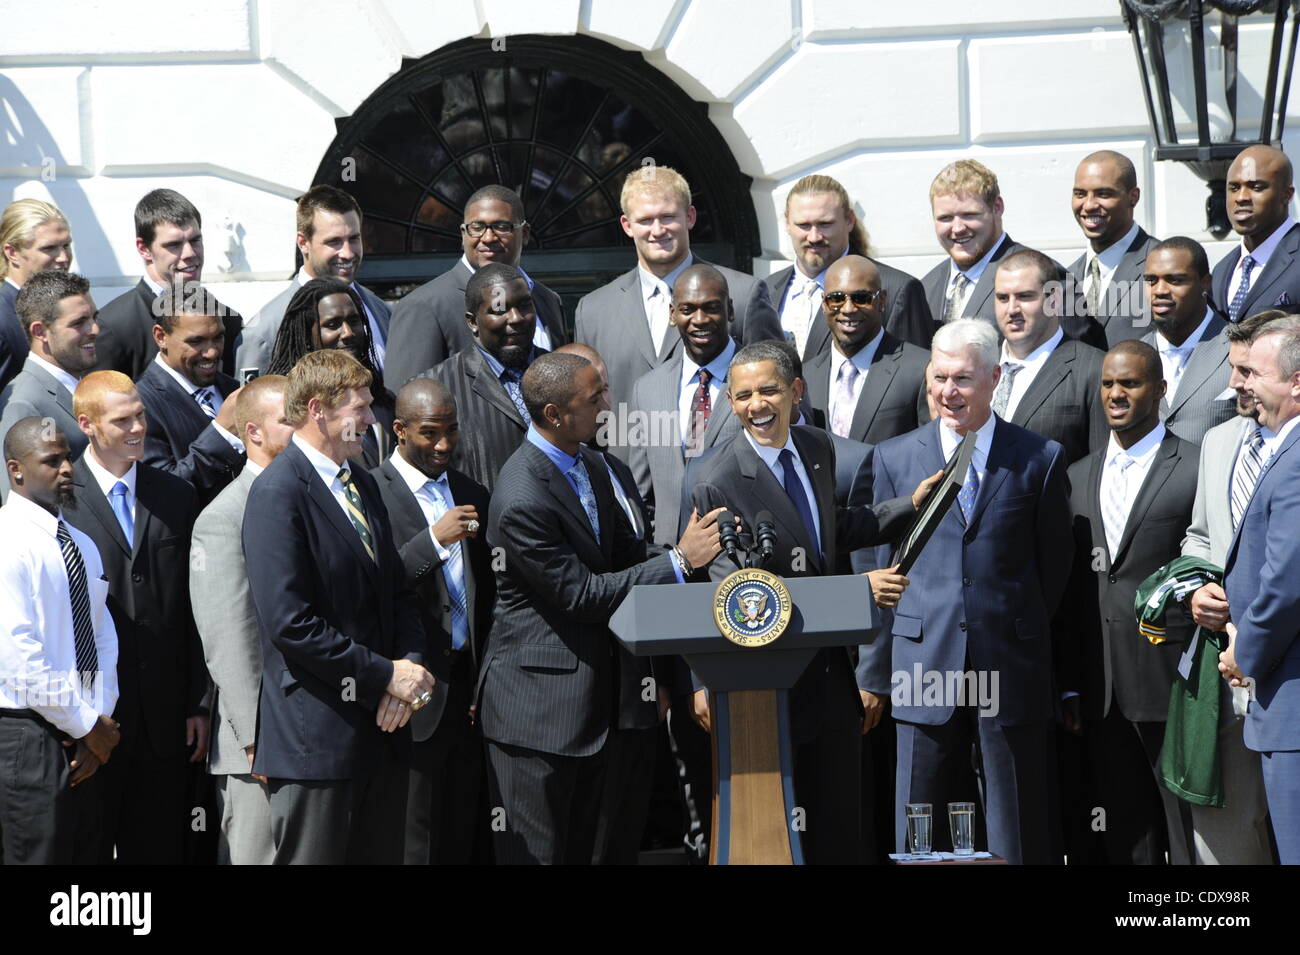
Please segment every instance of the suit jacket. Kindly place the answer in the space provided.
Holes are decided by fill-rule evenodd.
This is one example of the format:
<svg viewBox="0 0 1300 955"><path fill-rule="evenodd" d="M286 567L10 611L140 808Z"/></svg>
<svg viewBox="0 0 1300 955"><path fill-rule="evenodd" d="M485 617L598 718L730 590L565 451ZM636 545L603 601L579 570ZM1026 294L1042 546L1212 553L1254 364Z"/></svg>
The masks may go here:
<svg viewBox="0 0 1300 955"><path fill-rule="evenodd" d="M665 335L662 348L656 355L651 338L640 285L639 266L634 266L630 271L583 297L577 305L575 340L595 348L603 358L609 374L612 410L617 417L622 414L622 406L631 401L633 386L638 379L682 351L680 336L671 327ZM731 334L741 345L762 340L784 340L784 336L766 284L753 276L720 266L715 266L725 276L734 311ZM615 452L627 457L627 448L612 442ZM704 264L696 257L693 264Z"/></svg>
<svg viewBox="0 0 1300 955"><path fill-rule="evenodd" d="M139 378L158 352L152 331L156 319L153 307L156 296L143 277L136 286L106 304L98 313L99 333L96 343L97 359L95 370L118 370L134 380ZM225 342L222 361L222 372L232 376L235 372L235 358L239 347L243 322L241 316L218 302L225 332Z"/></svg>
<svg viewBox="0 0 1300 955"><path fill-rule="evenodd" d="M630 450L630 463L639 495L646 505L654 528L653 542L662 545L674 545L679 538L684 474L689 462L680 438L679 409L683 355L679 349L671 358L639 379L632 388L631 408L645 415L646 428L641 440L633 441ZM711 412L702 443L701 453L724 443L741 429L739 422L732 413L724 382Z"/></svg>
<svg viewBox="0 0 1300 955"><path fill-rule="evenodd" d="M146 413L147 425L143 463L173 473L190 483L198 494L201 508L205 506L242 470L245 457L211 427L212 421L193 397L169 374L152 360L135 384ZM234 379L219 374L215 386L224 399L239 386Z"/></svg>
<svg viewBox="0 0 1300 955"><path fill-rule="evenodd" d="M1025 247L1011 239L1009 235L1005 234L968 298L960 317L979 317L997 326L993 291L998 262L1008 255ZM924 276L921 281L936 328L943 322L951 276L949 259L945 259Z"/></svg>
<svg viewBox="0 0 1300 955"><path fill-rule="evenodd" d="M501 383L492 372L478 346L457 353L439 365L423 372L416 377L436 379L450 390L455 400L461 434L455 457L456 467L492 492L501 469L524 439L528 425Z"/></svg>
<svg viewBox="0 0 1300 955"><path fill-rule="evenodd" d="M1256 681L1255 698L1249 705L1244 730L1245 746L1259 752L1300 750L1300 661L1300 590L1295 571L1300 562L1300 452L1300 427L1291 431L1262 469L1254 492L1228 549L1225 584L1232 621L1237 625L1236 658L1239 670ZM1279 823L1294 826L1294 819Z"/></svg>
<svg viewBox="0 0 1300 955"><path fill-rule="evenodd" d="M266 373L286 310L294 295L302 287L295 276L286 287L244 324L242 336L230 374L235 374L243 381L242 373L246 369L256 369L258 375ZM353 288L361 298L367 310L374 315L387 344L390 326L390 308L376 294L358 283L354 283ZM382 370L386 371L388 363L387 357Z"/></svg>
<svg viewBox="0 0 1300 955"><path fill-rule="evenodd" d="M924 392L926 367L930 353L907 342L899 340L886 331L874 356L860 392L847 437L855 441L874 444L886 439L915 429L928 415ZM804 371L808 397L814 410L813 423L830 431L831 355L827 349L805 364Z"/></svg>
<svg viewBox="0 0 1300 955"><path fill-rule="evenodd" d="M1107 447L1109 432L1100 395L1100 375L1105 353L1082 342L1064 339L1048 356L1010 418L1011 423L1058 443L1065 449L1067 463L1073 463L1095 450Z"/></svg>
<svg viewBox="0 0 1300 955"><path fill-rule="evenodd" d="M73 466L78 506L65 510L65 518L94 541L102 557L109 584L108 604L119 638L118 676L121 693L113 716L121 725L123 751L137 758L175 758L186 753L185 719L207 713L208 678L191 610L188 580L190 535L197 510L193 489L182 480L142 464L137 464L136 510L133 539L128 543L108 501L83 457Z"/></svg>
<svg viewBox="0 0 1300 955"><path fill-rule="evenodd" d="M837 505L835 490L836 463L831 436L811 426L795 426L790 433L812 484L822 540L813 543L786 490L741 433L736 435L701 468L693 494L700 507L709 510L726 504L743 521L742 546L753 547L752 533L759 509L769 510L776 526L777 544L773 560L765 568L784 577L817 576L836 573L838 556L858 547L880 544L901 532L914 513L909 495L870 506L848 508ZM792 736L797 743L815 739L829 722L849 710L861 716L861 702L857 693L848 648L822 648L791 690ZM709 565L709 578L720 581L735 567L723 557ZM807 558L798 562L799 552Z"/></svg>
<svg viewBox="0 0 1300 955"><path fill-rule="evenodd" d="M376 712L393 672L392 660L404 658L422 664L425 639L414 594L406 585L386 508L370 473L356 469L352 474L372 535L375 560L370 557L352 523L296 443L291 443L253 483L246 503L242 537L251 591L262 635L262 678L254 772L273 778L307 780L341 780L368 771L387 742L400 746L403 736L385 734L375 725Z"/></svg>
<svg viewBox="0 0 1300 955"><path fill-rule="evenodd" d="M478 712L484 736L496 742L563 756L591 756L600 751L616 718L620 685L614 639L607 621L634 585L672 583L677 579L672 558L666 551L647 558L645 542L635 538L617 502L604 464L593 450L581 449L596 500L600 534L599 541L569 481L540 449L525 440L503 468L489 509L489 538L506 553L502 569L498 571L494 630L478 685Z"/></svg>
<svg viewBox="0 0 1300 955"><path fill-rule="evenodd" d="M1166 617L1166 642L1153 646L1138 631L1133 607L1138 586L1159 568L1179 555L1180 544L1191 514L1196 491L1198 448L1167 431L1127 518L1115 558L1109 558L1101 497L1101 482L1109 447L1103 446L1068 468L1075 551L1071 582L1054 629L1061 658L1057 666L1061 690L1079 690L1084 716L1098 721L1109 711L1112 697L1125 718L1133 722L1165 722L1179 659L1193 627L1182 605L1172 606Z"/></svg>
<svg viewBox="0 0 1300 955"><path fill-rule="evenodd" d="M386 509L408 587L415 593L425 638L424 660L440 682L450 678L449 658L452 651L452 613L442 565L421 507L390 459L372 471ZM463 541L462 560L469 633L467 648L475 665L482 660L490 629L495 589L490 546L484 533ZM490 497L484 487L455 469L448 469L447 479L455 505L474 505L482 525L486 523ZM429 705L411 715L412 736L417 741L424 741L434 733L442 717L442 708Z"/></svg>
<svg viewBox="0 0 1300 955"><path fill-rule="evenodd" d="M895 338L925 349L929 349L934 327L934 321L920 281L908 273L871 258L880 275L880 286L886 293L887 309L883 325L886 331ZM819 318L815 318L801 359L806 363L829 350L832 342L824 311ZM793 265L770 275L766 280L772 301L779 314L783 309L786 293L796 270Z"/></svg>
<svg viewBox="0 0 1300 955"><path fill-rule="evenodd" d="M1182 555L1199 557L1223 568L1233 535L1230 506L1231 477L1247 427L1254 425L1250 418L1239 416L1214 427L1207 432L1200 450L1196 494L1191 517L1182 546Z"/></svg>
<svg viewBox="0 0 1300 955"><path fill-rule="evenodd" d="M413 290L398 303L393 313L385 377L395 390L420 373L441 363L456 353L474 349L476 341L465 319L465 288L472 273L462 260L451 269ZM538 322L544 326L551 337L552 351L569 341L564 323L562 302L558 294L539 282L535 282L532 291Z"/></svg>
<svg viewBox="0 0 1300 955"><path fill-rule="evenodd" d="M29 357L24 362L22 370L0 394L0 443L14 423L31 416L51 418L66 438L74 460L80 457L88 443L86 436L82 433L72 412L72 394L47 371ZM7 496L9 488L7 468L0 471L0 500Z"/></svg>
<svg viewBox="0 0 1300 955"><path fill-rule="evenodd" d="M1200 444L1209 429L1236 416L1236 395L1227 388L1232 371L1228 361L1228 342L1224 333L1226 321L1215 315L1188 360L1172 402L1162 398L1160 411L1162 419L1168 428L1184 440ZM1141 339L1156 348L1156 334L1154 330Z"/></svg>
<svg viewBox="0 0 1300 955"><path fill-rule="evenodd" d="M7 281L0 277L0 392L20 373L30 348L22 324L16 313L15 302L19 290Z"/></svg>
<svg viewBox="0 0 1300 955"><path fill-rule="evenodd" d="M997 723L1011 725L1047 720L1054 712L1050 623L1067 583L1070 562L1062 559L1061 547L1071 538L1065 455L1059 444L998 419L970 525L964 525L955 503L945 516L908 575L911 582L894 613L892 623L892 672L936 671L953 674L968 670L999 672ZM875 500L882 501L908 491L945 464L936 421L875 447ZM953 706L896 704L893 709L896 719L915 724L942 725L952 716Z"/></svg>
<svg viewBox="0 0 1300 955"><path fill-rule="evenodd" d="M1251 283L1239 319L1268 309L1300 306L1300 224L1292 227L1283 237L1262 269L1256 269L1251 276ZM1238 243L1215 267L1212 274L1212 299L1217 311L1226 316L1231 303L1228 293L1228 286L1241 255L1241 247Z"/></svg>
<svg viewBox="0 0 1300 955"><path fill-rule="evenodd" d="M1098 303L1098 316L1087 315L1087 297L1084 291L1087 267L1087 252L1070 264L1068 272L1075 293L1073 314L1062 316L1061 324L1067 336L1106 351L1121 341L1142 338L1151 327L1150 313L1144 304L1142 285L1146 256L1159 241L1139 227L1136 236L1126 249Z"/></svg>

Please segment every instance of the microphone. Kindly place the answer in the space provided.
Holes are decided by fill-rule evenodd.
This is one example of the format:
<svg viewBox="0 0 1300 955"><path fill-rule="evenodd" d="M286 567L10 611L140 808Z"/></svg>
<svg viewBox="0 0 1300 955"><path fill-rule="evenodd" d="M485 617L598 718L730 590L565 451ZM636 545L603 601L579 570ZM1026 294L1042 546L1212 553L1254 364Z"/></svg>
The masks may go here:
<svg viewBox="0 0 1300 955"><path fill-rule="evenodd" d="M724 510L719 516L718 521L721 543L729 558L736 562L739 539L736 521L735 517L730 510Z"/></svg>
<svg viewBox="0 0 1300 955"><path fill-rule="evenodd" d="M760 553L761 562L765 563L773 557L777 538L776 530L773 517L769 511L764 510L758 512L755 518L756 527L755 534Z"/></svg>

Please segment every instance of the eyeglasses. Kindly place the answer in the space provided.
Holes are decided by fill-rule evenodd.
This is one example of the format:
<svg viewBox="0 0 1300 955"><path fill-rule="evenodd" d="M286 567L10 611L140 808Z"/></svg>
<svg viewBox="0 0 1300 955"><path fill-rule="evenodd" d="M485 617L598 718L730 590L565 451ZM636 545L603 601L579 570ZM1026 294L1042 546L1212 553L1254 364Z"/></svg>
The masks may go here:
<svg viewBox="0 0 1300 955"><path fill-rule="evenodd" d="M516 223L506 220L497 220L489 223L477 220L461 224L461 231L474 238L478 238L484 235L489 229L497 236L509 235L517 229L527 225L526 220Z"/></svg>
<svg viewBox="0 0 1300 955"><path fill-rule="evenodd" d="M884 291L882 288L875 290L857 290L850 292L838 291L826 292L823 296L823 302L832 310L838 310L842 308L846 301L851 299L855 306L862 307L874 303Z"/></svg>

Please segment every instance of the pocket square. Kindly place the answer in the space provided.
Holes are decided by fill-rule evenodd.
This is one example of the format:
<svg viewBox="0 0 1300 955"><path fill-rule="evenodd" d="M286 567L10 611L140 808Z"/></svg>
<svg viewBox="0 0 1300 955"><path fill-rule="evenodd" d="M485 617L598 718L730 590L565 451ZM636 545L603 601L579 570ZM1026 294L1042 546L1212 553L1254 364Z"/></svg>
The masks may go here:
<svg viewBox="0 0 1300 955"><path fill-rule="evenodd" d="M1288 306L1293 304L1287 292L1283 291L1279 297L1273 302L1273 307Z"/></svg>

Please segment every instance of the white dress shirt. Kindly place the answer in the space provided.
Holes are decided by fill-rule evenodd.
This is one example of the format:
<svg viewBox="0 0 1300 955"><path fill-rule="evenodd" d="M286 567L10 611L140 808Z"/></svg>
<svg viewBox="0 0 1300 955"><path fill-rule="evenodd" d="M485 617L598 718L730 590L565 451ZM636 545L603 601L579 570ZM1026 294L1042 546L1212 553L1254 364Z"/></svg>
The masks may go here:
<svg viewBox="0 0 1300 955"><path fill-rule="evenodd" d="M201 410L202 406L194 396L200 388L165 362L160 351L154 358L154 362L178 383ZM243 452L245 449L242 441L228 430L217 424L215 418L209 423L225 441L238 451ZM219 414L225 400L215 385L205 387L215 413Z"/></svg>
<svg viewBox="0 0 1300 955"><path fill-rule="evenodd" d="M967 269L960 269L951 258L949 264L950 268L948 282L945 288L945 309L947 298L952 289L954 280L959 272L965 275L968 281L962 292L955 315L959 317L964 317L964 311L967 305L976 285L989 265L993 256L1005 240L1005 233L999 235L983 257Z"/></svg>
<svg viewBox="0 0 1300 955"><path fill-rule="evenodd" d="M841 366L850 361L858 370L858 374L852 385L852 393L845 419L851 422L862 392L870 367L882 341L883 341L883 326L873 339L864 346L851 358L844 356L840 351L837 343L832 342L830 350L828 403L827 414L828 424L838 420L837 413L840 391L838 384Z"/></svg>
<svg viewBox="0 0 1300 955"><path fill-rule="evenodd" d="M342 482L338 475L341 468L346 467L352 472L353 468L349 462L341 465L310 445L298 435L294 434L291 440L304 454L337 503L351 526L351 519Z"/></svg>
<svg viewBox="0 0 1300 955"><path fill-rule="evenodd" d="M763 462L772 472L780 486L784 489L784 469L780 461L781 452L788 449L792 452L794 467L807 499L817 533L816 545L820 553L821 545L820 507L808 474L798 450L793 441L792 433L787 435L787 440L782 448L772 448L758 444L746 429L742 433Z"/></svg>
<svg viewBox="0 0 1300 955"><path fill-rule="evenodd" d="M29 356L35 363L58 381L70 394L74 393L79 382L78 378L70 374L42 357L34 349L29 352Z"/></svg>
<svg viewBox="0 0 1300 955"><path fill-rule="evenodd" d="M1137 236L1140 227L1135 221L1124 236L1099 253L1092 251L1091 246L1087 248L1083 278L1083 289L1086 295L1091 291L1090 271L1093 260L1097 260L1100 279L1100 288L1097 295L1099 302L1103 298L1114 274L1124 255Z"/></svg>
<svg viewBox="0 0 1300 955"><path fill-rule="evenodd" d="M100 714L112 714L118 698L118 637L106 604L109 586L98 549L91 539L70 524L66 528L83 557L99 673L90 691L83 686L78 674L69 578L57 537L58 517L19 494L11 493L0 511L0 589L0 709L31 709L72 738L82 738L93 728Z"/></svg>
<svg viewBox="0 0 1300 955"><path fill-rule="evenodd" d="M1300 422L1300 416L1295 416L1286 422L1275 432L1261 426L1260 433L1263 443L1261 454L1261 468L1268 463L1289 434Z"/></svg>
<svg viewBox="0 0 1300 955"><path fill-rule="evenodd" d="M1100 501L1104 503L1111 499L1112 490L1119 479L1120 469L1116 460L1123 454L1134 460L1124 473L1124 492L1122 508L1126 523L1141 488L1145 481L1156 458L1156 453L1166 434L1164 423L1158 423L1153 429L1126 451L1121 447L1113 432L1109 439L1099 487Z"/></svg>
<svg viewBox="0 0 1300 955"><path fill-rule="evenodd" d="M551 337L539 313L536 321L533 342L534 347L547 351L553 350ZM521 266L515 266L524 278L529 288L530 292L534 290L536 283ZM476 270L464 254L460 261L472 276Z"/></svg>
<svg viewBox="0 0 1300 955"><path fill-rule="evenodd" d="M134 462L122 477L116 477L101 464L95 455L93 448L87 448L83 456L87 466L104 496L109 502L111 507L112 500L110 492L117 483L121 482L126 488L125 500L134 527L137 515L137 492L138 468Z"/></svg>
<svg viewBox="0 0 1300 955"><path fill-rule="evenodd" d="M1289 214L1280 226L1252 251L1246 250L1244 238L1240 244L1240 254L1229 281L1226 293L1226 300L1223 304L1225 308L1232 302L1241 283L1242 271L1242 263L1247 255L1256 263L1253 267L1250 280L1252 289L1256 284L1264 267L1286 233L1297 223Z"/></svg>
<svg viewBox="0 0 1300 955"><path fill-rule="evenodd" d="M429 528L430 538L441 561L445 563L451 558L450 549L439 542L431 529L444 511L432 498L437 494L445 504L445 510L456 506L448 481L446 471L437 479L430 478L410 463L399 453L394 453L389 460L415 498ZM425 486L431 481L439 485L438 490Z"/></svg>
<svg viewBox="0 0 1300 955"><path fill-rule="evenodd" d="M657 354L661 350L668 331L671 327L669 314L672 298L672 290L678 277L693 263L693 255L687 255L683 261L662 279L652 274L639 264L637 268L645 313L652 343Z"/></svg>
<svg viewBox="0 0 1300 955"><path fill-rule="evenodd" d="M1203 320L1181 345L1175 346L1168 342L1160 331L1156 330L1155 343L1161 360L1164 378L1167 385L1165 401L1171 407L1184 371L1193 351L1202 338L1214 316L1213 312L1208 306Z"/></svg>
<svg viewBox="0 0 1300 955"><path fill-rule="evenodd" d="M1023 359L1015 357L1010 351L1005 340L1002 344L1001 355L1001 362L1020 365L1021 369L1016 374L1012 382L1010 395L1002 416L1004 420L1010 421L1014 415L1020 402L1054 350L1063 341L1063 331L1058 328L1055 334ZM1006 374L1005 367L1002 374Z"/></svg>
<svg viewBox="0 0 1300 955"><path fill-rule="evenodd" d="M988 458L995 429L997 416L990 411L988 419L976 432L976 442L971 464L982 487L984 482ZM964 437L948 426L944 420L940 419L939 431L941 450L945 461L950 461ZM961 476L964 484L966 476Z"/></svg>
<svg viewBox="0 0 1300 955"><path fill-rule="evenodd" d="M699 383L699 373L701 366L697 365L683 349L682 373L680 386L678 411L681 437L684 445L687 440L692 416L695 396ZM704 367L711 375L709 388L711 415L717 412L719 400L724 400L724 391L730 362L736 351L736 342L729 336L722 352Z"/></svg>

